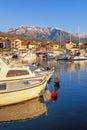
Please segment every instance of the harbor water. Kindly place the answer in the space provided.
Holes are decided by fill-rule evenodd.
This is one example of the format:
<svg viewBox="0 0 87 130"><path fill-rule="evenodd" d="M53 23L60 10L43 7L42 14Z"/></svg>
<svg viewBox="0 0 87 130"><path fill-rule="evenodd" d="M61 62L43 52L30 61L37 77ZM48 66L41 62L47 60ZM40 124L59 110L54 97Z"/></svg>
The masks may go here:
<svg viewBox="0 0 87 130"><path fill-rule="evenodd" d="M4 107L0 108L0 130L47 130L87 130L87 61L76 61L70 62L68 61L42 60L39 62L44 66L55 67L55 73L59 79L61 81L60 82L59 86L56 86L54 82L54 74L48 83L47 87L50 93L52 93L55 89L57 93L57 97L55 98L51 98L51 100L45 100L44 97L28 101L22 103Z"/></svg>

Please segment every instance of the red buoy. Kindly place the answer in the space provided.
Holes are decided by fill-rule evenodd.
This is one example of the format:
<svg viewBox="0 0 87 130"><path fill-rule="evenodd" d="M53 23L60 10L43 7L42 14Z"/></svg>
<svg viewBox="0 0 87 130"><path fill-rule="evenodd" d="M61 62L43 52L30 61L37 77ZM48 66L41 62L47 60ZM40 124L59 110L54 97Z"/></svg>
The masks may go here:
<svg viewBox="0 0 87 130"><path fill-rule="evenodd" d="M51 97L57 97L58 95L57 91L54 90L51 94Z"/></svg>
<svg viewBox="0 0 87 130"><path fill-rule="evenodd" d="M53 101L56 101L58 96L57 90L56 92L55 90L51 93L51 97Z"/></svg>

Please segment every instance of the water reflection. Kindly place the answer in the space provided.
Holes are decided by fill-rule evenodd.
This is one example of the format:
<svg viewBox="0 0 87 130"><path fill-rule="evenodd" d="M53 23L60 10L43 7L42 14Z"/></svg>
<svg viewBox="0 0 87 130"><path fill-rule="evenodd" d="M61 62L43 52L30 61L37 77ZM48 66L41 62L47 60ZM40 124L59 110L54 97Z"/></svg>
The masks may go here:
<svg viewBox="0 0 87 130"><path fill-rule="evenodd" d="M58 91L58 90L60 87L60 83L55 83L54 86L54 90L57 91Z"/></svg>
<svg viewBox="0 0 87 130"><path fill-rule="evenodd" d="M84 70L87 66L87 60L74 61L70 62L72 61L60 61L62 60L57 61L54 59L55 60L52 59L50 60L41 60L39 61L41 65L42 64L44 66L49 66L50 68L55 67L55 71L56 70L60 73L62 74L64 71L73 72L76 70L79 71L80 70Z"/></svg>
<svg viewBox="0 0 87 130"><path fill-rule="evenodd" d="M51 94L51 97L53 101L56 101L58 98L58 90L60 87L60 83L55 83L54 85L54 89Z"/></svg>
<svg viewBox="0 0 87 130"><path fill-rule="evenodd" d="M51 95L49 90L47 89L45 93L45 96L43 97L35 98L35 99L24 102L17 104L7 106L3 107L0 107L0 123L5 122L14 121L23 120L35 118L44 114L45 115L47 114L47 110L46 101L49 101L51 98L50 94Z"/></svg>

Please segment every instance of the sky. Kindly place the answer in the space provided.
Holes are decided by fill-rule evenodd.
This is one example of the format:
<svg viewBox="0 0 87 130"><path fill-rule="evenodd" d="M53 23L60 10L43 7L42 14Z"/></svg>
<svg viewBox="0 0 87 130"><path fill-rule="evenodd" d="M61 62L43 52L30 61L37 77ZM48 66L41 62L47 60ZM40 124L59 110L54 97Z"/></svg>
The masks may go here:
<svg viewBox="0 0 87 130"><path fill-rule="evenodd" d="M87 35L87 0L0 0L0 31L5 31L11 28L15 28L21 26L38 26L47 28L48 27L57 27L62 29L65 31L72 33L86 33Z"/></svg>

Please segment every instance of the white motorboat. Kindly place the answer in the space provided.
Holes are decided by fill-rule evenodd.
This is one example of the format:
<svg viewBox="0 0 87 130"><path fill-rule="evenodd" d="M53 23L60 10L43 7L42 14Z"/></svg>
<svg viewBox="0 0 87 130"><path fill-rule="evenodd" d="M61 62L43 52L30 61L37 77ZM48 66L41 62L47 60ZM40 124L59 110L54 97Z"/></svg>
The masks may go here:
<svg viewBox="0 0 87 130"><path fill-rule="evenodd" d="M27 63L30 64L36 61L37 58L36 53L29 51L24 51L26 52L21 52L19 55L20 58L23 63Z"/></svg>
<svg viewBox="0 0 87 130"><path fill-rule="evenodd" d="M71 57L67 54L61 54L55 58L57 59L55 60L69 60L70 58Z"/></svg>
<svg viewBox="0 0 87 130"><path fill-rule="evenodd" d="M0 106L2 106L16 103L31 99L37 97L41 96L43 93L46 87L47 81L48 80L46 76L48 75L37 75L33 72L30 71L28 67L24 66L16 66L18 67L9 66L6 64L3 58L0 58Z"/></svg>
<svg viewBox="0 0 87 130"><path fill-rule="evenodd" d="M73 54L70 59L71 60L75 61L76 60L87 60L87 58L86 54L84 50L76 50L72 51L73 53Z"/></svg>

